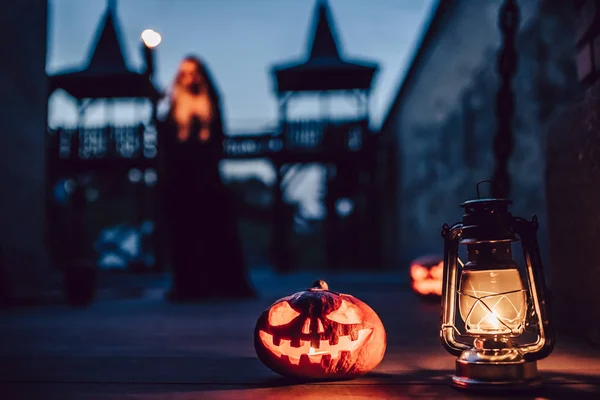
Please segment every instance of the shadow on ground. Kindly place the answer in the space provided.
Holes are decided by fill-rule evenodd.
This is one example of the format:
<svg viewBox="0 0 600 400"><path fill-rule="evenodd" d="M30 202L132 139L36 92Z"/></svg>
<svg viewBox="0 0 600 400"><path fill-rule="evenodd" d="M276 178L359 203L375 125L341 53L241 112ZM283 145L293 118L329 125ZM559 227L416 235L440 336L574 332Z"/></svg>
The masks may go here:
<svg viewBox="0 0 600 400"><path fill-rule="evenodd" d="M28 383L22 382L0 383L0 388L3 393L8 393L18 398L35 398L43 393L43 399L97 398L110 399L134 398L141 399L196 399L200 398L223 399L285 398L306 399L341 398L407 398L422 397L475 399L492 398L503 399L508 397L518 399L598 399L600 395L600 382L591 380L589 376L574 374L549 373L543 374L545 382L544 387L528 392L504 392L482 393L460 391L450 387L448 370L418 370L403 374L394 375L374 373L352 381L317 383L298 383L284 378L274 377L253 383L243 383L227 385L217 385L208 383L168 384L138 383L67 383L63 382L45 383Z"/></svg>

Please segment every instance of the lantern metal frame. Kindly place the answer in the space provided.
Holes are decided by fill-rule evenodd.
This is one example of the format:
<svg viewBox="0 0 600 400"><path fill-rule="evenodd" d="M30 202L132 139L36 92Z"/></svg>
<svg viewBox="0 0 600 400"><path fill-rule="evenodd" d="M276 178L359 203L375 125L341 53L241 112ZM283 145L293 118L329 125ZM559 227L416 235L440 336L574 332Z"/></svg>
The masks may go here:
<svg viewBox="0 0 600 400"><path fill-rule="evenodd" d="M537 361L546 357L552 352L554 345L554 335L550 321L543 269L537 237L538 223L536 214L530 221L519 217L515 217L507 210L512 201L505 199L491 198L466 201L460 206L466 209L462 222L451 226L444 224L442 230L444 241L444 264L442 298L442 316L440 338L443 346L449 353L459 357L456 361L456 373L451 380L454 387L469 389L520 389L538 386L541 382L537 369ZM520 241L523 252L527 282L527 309L524 330L530 332L536 329L538 334L535 342L521 345L514 343L510 335L500 334L462 334L463 337L472 337L475 345L469 345L456 338L461 334L455 324L456 318L459 270L458 265L464 266L458 257L459 245L498 244L505 245Z"/></svg>

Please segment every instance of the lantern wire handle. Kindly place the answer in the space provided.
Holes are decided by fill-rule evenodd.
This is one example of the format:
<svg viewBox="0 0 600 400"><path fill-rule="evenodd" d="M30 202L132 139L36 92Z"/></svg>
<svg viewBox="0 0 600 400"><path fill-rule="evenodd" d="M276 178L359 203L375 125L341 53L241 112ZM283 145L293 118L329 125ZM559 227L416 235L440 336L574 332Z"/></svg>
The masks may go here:
<svg viewBox="0 0 600 400"><path fill-rule="evenodd" d="M480 180L476 185L476 190L478 199L481 199L480 191L479 186L480 184L485 182L490 183L492 183L492 181L488 179L484 180Z"/></svg>

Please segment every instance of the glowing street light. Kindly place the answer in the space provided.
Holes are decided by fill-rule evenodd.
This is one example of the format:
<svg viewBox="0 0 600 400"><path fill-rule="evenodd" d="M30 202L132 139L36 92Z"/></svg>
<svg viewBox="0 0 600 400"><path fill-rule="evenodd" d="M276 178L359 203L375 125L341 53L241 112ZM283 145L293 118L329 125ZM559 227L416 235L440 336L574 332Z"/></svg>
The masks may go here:
<svg viewBox="0 0 600 400"><path fill-rule="evenodd" d="M142 47L142 52L146 67L145 73L152 79L152 76L154 72L154 58L155 48L161 43L162 39L161 35L157 32L151 29L145 29L140 36L143 44Z"/></svg>
<svg viewBox="0 0 600 400"><path fill-rule="evenodd" d="M161 43L162 39L161 35L157 32L151 29L145 29L141 34L141 39L145 45L149 48L155 48Z"/></svg>

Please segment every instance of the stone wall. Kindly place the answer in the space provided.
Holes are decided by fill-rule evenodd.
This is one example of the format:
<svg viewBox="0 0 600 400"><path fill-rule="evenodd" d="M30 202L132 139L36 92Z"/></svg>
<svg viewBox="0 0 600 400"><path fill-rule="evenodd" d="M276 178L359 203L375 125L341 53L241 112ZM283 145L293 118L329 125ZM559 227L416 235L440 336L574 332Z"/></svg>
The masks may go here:
<svg viewBox="0 0 600 400"><path fill-rule="evenodd" d="M574 32L577 39L577 54L573 57L577 62L578 76L585 91L577 101L556 119L548 133L546 184L548 209L553 300L556 325L559 332L600 345L600 229L600 0L579 1L579 23Z"/></svg>
<svg viewBox="0 0 600 400"><path fill-rule="evenodd" d="M394 137L398 153L398 193L396 261L402 264L423 253L442 253L441 224L458 222L463 214L458 204L476 196L475 182L490 178L494 167L492 143L496 127L494 110L497 87L496 57L500 42L498 11L502 1L477 2L466 0L440 2L446 8L435 17L429 29L434 30L407 78L383 128L383 136ZM574 12L569 3L558 0L546 0L541 2L519 1L522 22L517 42L519 58L518 70L513 85L516 102L516 114L514 122L515 147L510 162L514 214L529 218L534 212L539 215L542 227L540 234L545 261L547 252L545 222L544 176L545 160L543 132L554 114L563 108L577 95L576 74L573 58L573 40L569 33L574 20Z"/></svg>
<svg viewBox="0 0 600 400"><path fill-rule="evenodd" d="M2 57L0 64L0 160L0 186L2 190L0 197L0 262L9 282L10 294L14 297L31 297L38 293L45 278L47 260L44 240L45 230L45 142L47 128L46 55L47 0L20 0L4 2L0 14L0 53Z"/></svg>

